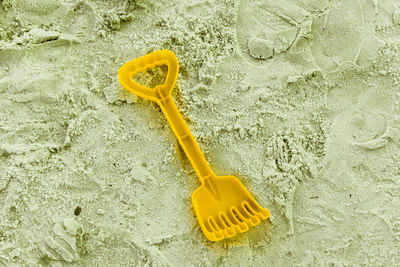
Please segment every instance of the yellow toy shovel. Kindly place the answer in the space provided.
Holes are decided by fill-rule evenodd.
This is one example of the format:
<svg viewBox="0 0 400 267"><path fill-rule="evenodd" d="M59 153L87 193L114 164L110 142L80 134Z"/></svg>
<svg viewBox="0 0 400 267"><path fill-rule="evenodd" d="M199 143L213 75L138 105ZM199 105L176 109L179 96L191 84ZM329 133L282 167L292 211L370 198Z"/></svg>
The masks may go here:
<svg viewBox="0 0 400 267"><path fill-rule="evenodd" d="M246 232L252 225L253 227L270 216L270 212L266 209L261 207L236 177L232 176L217 176L211 169L194 138L182 117L172 98L171 93L177 78L179 66L176 55L172 51L166 50L159 50L126 63L119 69L118 76L120 83L129 91L141 97L155 102L160 106L172 129L175 135L190 161L200 181L201 185L192 195L192 203L201 228L205 236L211 241L217 241L234 236L238 233ZM142 72L160 65L167 65L168 71L164 84L156 86L152 89L135 82L132 78L139 72Z"/></svg>

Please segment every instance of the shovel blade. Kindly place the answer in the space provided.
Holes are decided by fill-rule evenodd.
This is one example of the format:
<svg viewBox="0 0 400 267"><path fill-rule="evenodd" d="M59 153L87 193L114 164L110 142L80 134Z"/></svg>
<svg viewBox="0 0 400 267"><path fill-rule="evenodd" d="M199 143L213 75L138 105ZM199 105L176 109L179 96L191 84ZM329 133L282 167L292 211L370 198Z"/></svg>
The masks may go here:
<svg viewBox="0 0 400 267"><path fill-rule="evenodd" d="M233 176L216 176L205 179L203 184L192 194L192 201L196 215L202 230L206 237L211 241L217 241L235 236L238 233L246 232L251 227L259 224L261 220L265 220L270 216L270 212L266 209L261 207L258 203L242 184L239 179Z"/></svg>

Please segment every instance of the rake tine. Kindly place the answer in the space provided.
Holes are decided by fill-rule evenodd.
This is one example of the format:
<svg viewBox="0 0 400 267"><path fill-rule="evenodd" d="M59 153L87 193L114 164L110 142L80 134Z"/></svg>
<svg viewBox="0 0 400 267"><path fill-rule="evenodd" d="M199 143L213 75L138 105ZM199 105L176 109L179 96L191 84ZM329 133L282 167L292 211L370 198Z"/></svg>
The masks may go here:
<svg viewBox="0 0 400 267"><path fill-rule="evenodd" d="M232 208L243 223L247 223L249 221L249 217L248 219L246 214L245 214L246 216L242 215L245 213L243 212L242 212L236 207L234 207ZM238 207L241 209L244 209L240 207Z"/></svg>
<svg viewBox="0 0 400 267"><path fill-rule="evenodd" d="M218 232L224 235L225 236L230 236L229 232L225 229L221 228L213 217L210 217L210 221L211 223L217 231Z"/></svg>
<svg viewBox="0 0 400 267"><path fill-rule="evenodd" d="M238 224L241 229L241 231L247 231L249 228L247 224L245 222L244 224L244 219L240 218L239 212L236 207L232 207L230 210L230 214L234 221ZM240 219L240 220L236 217L238 216ZM233 210L236 209L236 211Z"/></svg>
<svg viewBox="0 0 400 267"><path fill-rule="evenodd" d="M216 223L214 219L210 216L207 221L208 221L209 224L214 233L217 238L225 236L221 233L221 230Z"/></svg>
<svg viewBox="0 0 400 267"><path fill-rule="evenodd" d="M250 213L254 213L252 214L260 218L261 219L265 219L262 213L258 212L251 207L251 205L246 201L245 200L245 204Z"/></svg>
<svg viewBox="0 0 400 267"><path fill-rule="evenodd" d="M252 216L246 209L241 206L239 206L239 208L237 210L240 217L243 221L245 223L249 226L254 226L256 225L251 218L252 218Z"/></svg>
<svg viewBox="0 0 400 267"><path fill-rule="evenodd" d="M242 203L239 207L239 211L242 216L246 218L246 221L250 220L250 219L252 216L243 205Z"/></svg>
<svg viewBox="0 0 400 267"><path fill-rule="evenodd" d="M257 201L253 199L250 199L250 205L253 205L253 207L255 210L259 210L259 215L263 220L267 219L270 215L269 211L261 207Z"/></svg>
<svg viewBox="0 0 400 267"><path fill-rule="evenodd" d="M247 201L243 201L242 204L242 205L246 210L247 211L253 216L256 216L256 211L255 213L254 209L252 209Z"/></svg>
<svg viewBox="0 0 400 267"><path fill-rule="evenodd" d="M210 240L217 241L222 239L225 237L222 235L217 235L217 232L213 231L208 233L213 237L211 238L210 239Z"/></svg>
<svg viewBox="0 0 400 267"><path fill-rule="evenodd" d="M221 218L222 219L226 222L226 225L227 223L229 227L233 228L235 232L240 232L241 228L236 224L232 222L232 221L229 217L225 212L221 212L219 215Z"/></svg>
<svg viewBox="0 0 400 267"><path fill-rule="evenodd" d="M216 230L212 225L210 221L210 217L206 220L205 221L205 225L207 229L208 230L210 231L208 232L216 232Z"/></svg>
<svg viewBox="0 0 400 267"><path fill-rule="evenodd" d="M251 214L249 209L247 209L247 207L245 206L247 206L245 201L241 203L241 207L243 212L249 217L249 221L253 222L252 223L252 226L254 226L260 223L260 222L259 218L255 215Z"/></svg>
<svg viewBox="0 0 400 267"><path fill-rule="evenodd" d="M246 220L246 218L242 216L242 215L239 211L234 205L232 208L231 206L231 211L236 219L241 222L244 223Z"/></svg>
<svg viewBox="0 0 400 267"><path fill-rule="evenodd" d="M223 230L227 235L227 237L231 237L235 235L236 233L231 227L227 225L227 224L223 219L221 216L221 214L219 214L219 216L217 218L217 222L218 222L224 227Z"/></svg>

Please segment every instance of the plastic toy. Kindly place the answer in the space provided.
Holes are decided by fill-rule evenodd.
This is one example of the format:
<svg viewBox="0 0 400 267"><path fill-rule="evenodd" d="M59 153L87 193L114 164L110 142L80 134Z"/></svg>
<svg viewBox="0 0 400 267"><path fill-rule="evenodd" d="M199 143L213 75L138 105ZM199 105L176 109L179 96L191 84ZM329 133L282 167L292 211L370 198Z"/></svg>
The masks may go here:
<svg viewBox="0 0 400 267"><path fill-rule="evenodd" d="M172 51L166 50L159 50L126 63L119 69L118 76L120 82L125 89L141 97L155 102L160 106L172 129L175 135L190 161L200 181L201 185L192 195L192 203L201 228L205 236L211 241L217 241L234 236L238 233L246 232L251 226L259 224L261 220L265 220L270 216L270 212L266 209L262 208L242 184L239 179L233 176L217 176L211 169L188 127L184 121L172 98L171 93L177 79L179 66L176 55ZM168 66L168 72L164 84L150 88L142 85L133 80L134 76L139 73L163 64Z"/></svg>

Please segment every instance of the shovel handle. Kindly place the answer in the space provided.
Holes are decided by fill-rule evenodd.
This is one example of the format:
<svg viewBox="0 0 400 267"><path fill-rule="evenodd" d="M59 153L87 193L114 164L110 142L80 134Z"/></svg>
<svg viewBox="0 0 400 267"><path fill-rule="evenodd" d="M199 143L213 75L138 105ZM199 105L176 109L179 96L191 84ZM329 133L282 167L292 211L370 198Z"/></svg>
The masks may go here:
<svg viewBox="0 0 400 267"><path fill-rule="evenodd" d="M139 58L126 63L118 70L118 78L123 87L129 91L141 97L158 103L169 96L175 84L177 78L179 66L177 57L171 50L158 50ZM140 84L133 80L133 77L137 74L161 65L167 65L168 71L164 84L157 86L153 89Z"/></svg>

